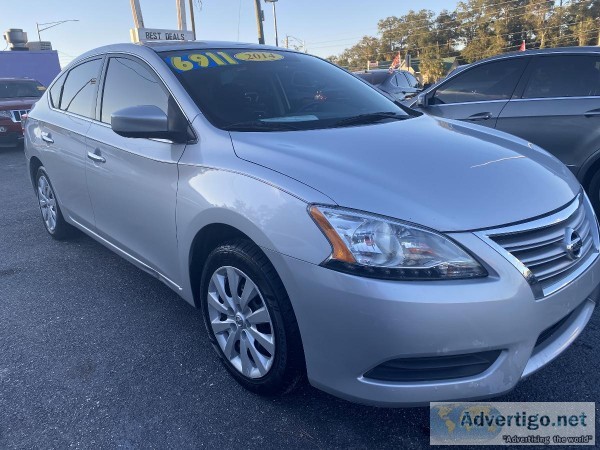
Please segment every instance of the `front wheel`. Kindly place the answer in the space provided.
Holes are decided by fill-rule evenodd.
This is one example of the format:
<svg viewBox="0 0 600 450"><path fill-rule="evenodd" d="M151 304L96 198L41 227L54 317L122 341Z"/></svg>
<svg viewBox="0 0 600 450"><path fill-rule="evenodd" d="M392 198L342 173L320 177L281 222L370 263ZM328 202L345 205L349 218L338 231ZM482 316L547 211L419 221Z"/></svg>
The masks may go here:
<svg viewBox="0 0 600 450"><path fill-rule="evenodd" d="M304 357L297 323L288 297L282 283L270 262L257 246L247 240L236 240L218 247L208 256L203 272L200 288L201 308L210 340L226 368L240 384L253 392L264 395L282 394L293 389L304 373Z"/></svg>

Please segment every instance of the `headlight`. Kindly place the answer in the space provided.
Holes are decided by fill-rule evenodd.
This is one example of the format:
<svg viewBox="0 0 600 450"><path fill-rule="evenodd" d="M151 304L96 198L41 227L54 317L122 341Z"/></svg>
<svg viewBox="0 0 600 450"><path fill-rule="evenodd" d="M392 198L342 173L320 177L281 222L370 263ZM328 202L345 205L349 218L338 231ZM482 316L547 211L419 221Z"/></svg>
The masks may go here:
<svg viewBox="0 0 600 450"><path fill-rule="evenodd" d="M0 118L5 118L12 119L12 115L10 111L4 110L0 110Z"/></svg>
<svg viewBox="0 0 600 450"><path fill-rule="evenodd" d="M332 245L332 254L323 265L333 269L353 274L376 278L406 280L433 280L474 278L488 276L487 271L470 255L456 243L439 233L402 222L345 209L321 206L310 206L309 213Z"/></svg>

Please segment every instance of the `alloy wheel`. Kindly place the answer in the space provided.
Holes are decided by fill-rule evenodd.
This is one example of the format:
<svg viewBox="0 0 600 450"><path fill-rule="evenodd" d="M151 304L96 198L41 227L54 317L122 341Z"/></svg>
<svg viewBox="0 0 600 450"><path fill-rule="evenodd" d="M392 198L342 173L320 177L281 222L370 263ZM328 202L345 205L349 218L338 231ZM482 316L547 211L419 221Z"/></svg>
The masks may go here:
<svg viewBox="0 0 600 450"><path fill-rule="evenodd" d="M272 320L262 295L256 284L245 274L237 268L229 266L225 266L217 269L211 277L208 288L207 304L212 331L224 355L233 367L248 378L260 378L266 375L272 366L275 354L275 340Z"/></svg>
<svg viewBox="0 0 600 450"><path fill-rule="evenodd" d="M41 175L38 179L38 184L37 189L38 199L44 222L47 228L51 233L55 231L57 222L57 205L55 196L52 188L48 180L45 175Z"/></svg>

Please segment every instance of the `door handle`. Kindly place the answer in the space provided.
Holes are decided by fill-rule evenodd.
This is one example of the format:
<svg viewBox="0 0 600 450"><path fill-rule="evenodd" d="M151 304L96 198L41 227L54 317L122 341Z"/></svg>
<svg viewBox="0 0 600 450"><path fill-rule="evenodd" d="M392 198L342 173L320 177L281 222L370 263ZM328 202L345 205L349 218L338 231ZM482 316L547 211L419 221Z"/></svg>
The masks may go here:
<svg viewBox="0 0 600 450"><path fill-rule="evenodd" d="M600 116L600 109L594 109L596 110L591 110L585 113L584 114L585 117L591 117Z"/></svg>
<svg viewBox="0 0 600 450"><path fill-rule="evenodd" d="M41 138L44 142L49 143L54 143L54 141L52 138L50 133L42 131L41 134Z"/></svg>
<svg viewBox="0 0 600 450"><path fill-rule="evenodd" d="M106 161L106 159L100 155L94 152L88 152L87 155L88 158L93 161L99 163L105 163Z"/></svg>
<svg viewBox="0 0 600 450"><path fill-rule="evenodd" d="M475 121L482 120L488 120L492 118L492 113L488 112L483 112L481 113L477 113L470 116L466 119L469 120Z"/></svg>

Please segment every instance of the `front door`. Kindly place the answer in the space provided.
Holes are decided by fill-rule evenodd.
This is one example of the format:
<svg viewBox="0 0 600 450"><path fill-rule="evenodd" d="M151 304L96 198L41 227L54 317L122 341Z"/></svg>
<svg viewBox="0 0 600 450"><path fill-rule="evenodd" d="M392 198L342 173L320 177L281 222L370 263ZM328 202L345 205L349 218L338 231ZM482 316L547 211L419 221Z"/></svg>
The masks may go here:
<svg viewBox="0 0 600 450"><path fill-rule="evenodd" d="M145 105L156 105L168 114L173 113L168 109L175 107L168 92L156 75L144 62L128 57L110 57L105 72L99 114L100 122L92 124L88 136L87 182L95 215L97 232L103 238L180 286L175 215L178 173L177 163L185 148L185 144L176 144L163 140L126 138L116 134L110 126L110 117L113 112L126 107Z"/></svg>
<svg viewBox="0 0 600 450"><path fill-rule="evenodd" d="M428 114L451 119L463 120L491 127L495 127L497 119L513 94L527 64L529 58L520 57L496 61L486 62L460 72L438 87L429 98L429 104L421 109Z"/></svg>

